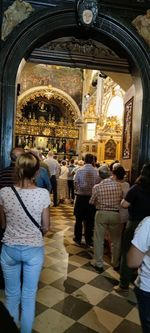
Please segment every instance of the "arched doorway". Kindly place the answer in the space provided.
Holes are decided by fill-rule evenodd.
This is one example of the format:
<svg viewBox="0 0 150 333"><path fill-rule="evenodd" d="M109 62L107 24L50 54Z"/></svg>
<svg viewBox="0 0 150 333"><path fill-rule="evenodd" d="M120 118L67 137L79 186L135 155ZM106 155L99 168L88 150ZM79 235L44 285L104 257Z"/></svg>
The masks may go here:
<svg viewBox="0 0 150 333"><path fill-rule="evenodd" d="M18 97L16 110L15 133L15 146L22 146L28 148L46 149L45 154L46 156L49 149L53 150L59 154L59 156L64 157L64 152L66 157L71 158L76 152L75 148L79 137L79 130L76 126L75 122L80 116L80 111L77 104L71 96L62 90L54 87L50 85L46 86L41 85L28 89Z"/></svg>
<svg viewBox="0 0 150 333"><path fill-rule="evenodd" d="M99 41L103 39L106 44L117 45L125 51L129 60L132 64L132 73L136 79L135 82L136 96L135 107L136 111L134 116L133 137L134 148L132 154L132 162L133 168L138 169L145 161L149 159L149 122L148 107L150 99L149 93L150 83L150 58L148 53L143 44L134 33L131 27L126 27L116 19L102 13L99 13L95 26L87 30L78 24L76 8L70 4L66 4L62 6L59 5L54 8L44 10L34 14L21 24L17 31L13 31L10 38L3 47L1 54L1 131L1 162L2 166L8 164L9 156L9 152L12 146L13 138L13 130L16 105L16 76L20 62L23 58L27 59L32 51L37 45L41 45L45 42L59 38L63 36L73 36L77 38L82 35L86 39L90 38ZM141 113L141 107L140 103L142 103L142 116ZM45 32L45 26L47 27Z"/></svg>

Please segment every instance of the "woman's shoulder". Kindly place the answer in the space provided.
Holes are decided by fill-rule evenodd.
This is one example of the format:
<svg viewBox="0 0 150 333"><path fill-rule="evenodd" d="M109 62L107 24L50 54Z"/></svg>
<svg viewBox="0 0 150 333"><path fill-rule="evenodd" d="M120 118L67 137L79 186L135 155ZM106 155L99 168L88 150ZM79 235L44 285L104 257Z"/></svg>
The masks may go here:
<svg viewBox="0 0 150 333"><path fill-rule="evenodd" d="M4 194L9 192L12 191L11 186L6 186L0 189L0 191L1 195L3 192Z"/></svg>
<svg viewBox="0 0 150 333"><path fill-rule="evenodd" d="M42 194L45 195L49 195L49 193L47 189L45 188L37 187L35 188L38 194L39 192L42 196Z"/></svg>

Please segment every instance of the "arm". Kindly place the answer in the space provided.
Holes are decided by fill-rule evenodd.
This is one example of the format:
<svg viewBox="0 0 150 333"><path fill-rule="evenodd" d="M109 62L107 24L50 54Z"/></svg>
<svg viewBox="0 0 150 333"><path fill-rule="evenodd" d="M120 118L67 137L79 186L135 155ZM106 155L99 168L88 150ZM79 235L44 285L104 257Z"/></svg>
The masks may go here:
<svg viewBox="0 0 150 333"><path fill-rule="evenodd" d="M121 201L121 207L126 208L128 208L130 204L129 202L124 199Z"/></svg>
<svg viewBox="0 0 150 333"><path fill-rule="evenodd" d="M137 268L142 264L143 258L145 254L133 245L132 245L129 250L127 256L127 262L129 267L132 268Z"/></svg>
<svg viewBox="0 0 150 333"><path fill-rule="evenodd" d="M46 184L45 188L47 188L47 189L50 193L52 188L49 175L47 169L42 168L44 169L44 175L43 173L44 176L45 186Z"/></svg>
<svg viewBox="0 0 150 333"><path fill-rule="evenodd" d="M76 173L75 171L74 180L74 186L76 192L78 189L78 169Z"/></svg>
<svg viewBox="0 0 150 333"><path fill-rule="evenodd" d="M6 223L6 219L5 214L3 208L2 204L1 206L0 204L0 225L2 229L5 229Z"/></svg>
<svg viewBox="0 0 150 333"><path fill-rule="evenodd" d="M97 195L97 193L95 189L95 185L92 189L92 195L89 201L89 204L93 204L96 205Z"/></svg>
<svg viewBox="0 0 150 333"><path fill-rule="evenodd" d="M50 226L50 206L47 206L49 207L43 209L42 216L42 226L43 232L45 235L48 231Z"/></svg>

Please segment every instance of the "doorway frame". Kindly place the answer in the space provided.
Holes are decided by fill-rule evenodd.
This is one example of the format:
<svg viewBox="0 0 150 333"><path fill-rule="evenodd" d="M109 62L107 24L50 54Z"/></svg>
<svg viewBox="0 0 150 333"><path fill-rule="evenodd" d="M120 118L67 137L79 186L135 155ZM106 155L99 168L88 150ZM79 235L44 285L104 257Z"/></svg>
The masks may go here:
<svg viewBox="0 0 150 333"><path fill-rule="evenodd" d="M3 43L0 58L0 83L1 81L0 98L1 103L0 118L1 127L0 136L0 163L2 168L9 164L9 154L14 141L14 123L16 108L16 98L17 94L16 79L18 68L23 58L27 60L32 51L38 46L42 45L47 42L65 36L69 36L78 37L86 28L78 25L77 12L75 6L68 4L62 4L50 9L49 8L36 12L14 29L7 41ZM99 13L97 19L96 24L86 32L87 36L92 36L93 40L100 41L102 34L122 47L129 57L133 64L132 74L138 83L136 91L137 96L142 100L141 129L141 133L136 133L136 128L134 142L139 142L139 146L134 148L132 159L133 173L139 170L143 164L150 159L150 146L149 142L150 130L150 119L149 115L150 95L150 57L149 48L136 33L132 26L127 26L116 18L103 13ZM136 109L136 101L135 106Z"/></svg>

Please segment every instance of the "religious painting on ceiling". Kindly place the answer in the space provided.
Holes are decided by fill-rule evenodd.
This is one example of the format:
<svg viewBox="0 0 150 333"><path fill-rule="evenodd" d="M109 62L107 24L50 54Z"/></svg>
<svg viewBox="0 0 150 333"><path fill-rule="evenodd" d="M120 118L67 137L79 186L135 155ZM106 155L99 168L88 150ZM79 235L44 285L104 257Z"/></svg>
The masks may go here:
<svg viewBox="0 0 150 333"><path fill-rule="evenodd" d="M124 119L123 135L122 152L122 158L125 159L130 159L131 157L131 152L132 134L132 122L133 104L133 97L125 104Z"/></svg>
<svg viewBox="0 0 150 333"><path fill-rule="evenodd" d="M79 108L80 109L81 109L82 101L83 79L83 75L82 70L81 70L77 68L71 68L67 67L46 65L38 64L39 65L32 64L28 63L30 64L25 65L23 70L22 71L21 75L20 84L21 89L20 93L22 93L27 90L34 87L39 86L46 86L50 85L65 92L71 96L76 102Z"/></svg>

